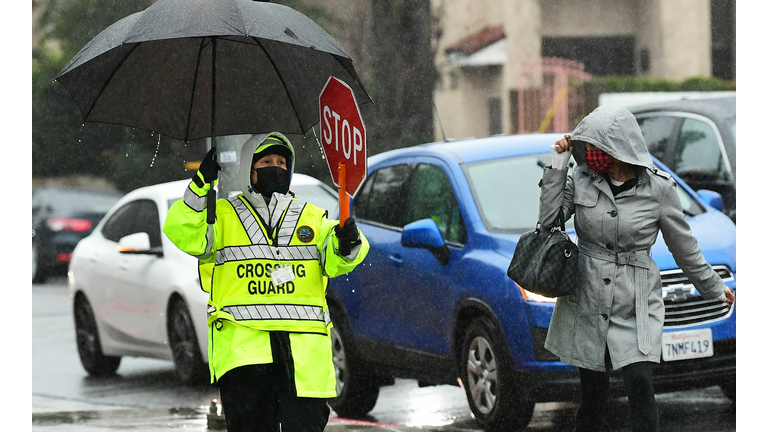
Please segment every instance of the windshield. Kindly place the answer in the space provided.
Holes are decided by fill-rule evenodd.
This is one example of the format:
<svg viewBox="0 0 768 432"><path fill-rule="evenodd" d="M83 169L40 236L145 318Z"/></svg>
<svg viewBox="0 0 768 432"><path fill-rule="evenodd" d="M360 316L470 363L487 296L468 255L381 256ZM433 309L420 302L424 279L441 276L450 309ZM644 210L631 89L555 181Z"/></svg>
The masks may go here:
<svg viewBox="0 0 768 432"><path fill-rule="evenodd" d="M736 119L735 118L727 120L727 123L731 130L733 135L734 140L734 144L735 146L736 138Z"/></svg>
<svg viewBox="0 0 768 432"><path fill-rule="evenodd" d="M543 166L549 163L552 156L548 153L485 161L466 165L464 169L485 227L491 232L524 232L532 229L537 225L540 191L538 183L542 176ZM572 219L565 224L567 229L573 227Z"/></svg>
<svg viewBox="0 0 768 432"><path fill-rule="evenodd" d="M538 184L543 172L543 166L550 163L552 156L548 153L539 154L486 161L464 165L464 170L485 227L491 232L510 232L521 233L534 228L538 221L540 190ZM689 216L704 213L703 207L680 186L677 190L685 214ZM566 224L566 229L573 229L573 217Z"/></svg>
<svg viewBox="0 0 768 432"><path fill-rule="evenodd" d="M62 216L71 216L91 214L105 214L120 198L122 194L116 193L74 189L43 188L33 191L32 199L33 211L43 211Z"/></svg>

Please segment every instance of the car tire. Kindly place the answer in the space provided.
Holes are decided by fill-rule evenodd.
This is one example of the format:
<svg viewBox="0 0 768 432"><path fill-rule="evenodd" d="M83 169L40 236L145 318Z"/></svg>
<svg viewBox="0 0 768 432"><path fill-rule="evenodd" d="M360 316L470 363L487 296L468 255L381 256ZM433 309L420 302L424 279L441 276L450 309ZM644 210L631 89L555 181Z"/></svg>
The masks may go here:
<svg viewBox="0 0 768 432"><path fill-rule="evenodd" d="M90 376L99 377L113 375L119 367L121 361L121 357L115 356L108 356L103 354L94 313L92 307L84 296L78 295L74 305L74 316L76 335L76 342L81 363Z"/></svg>
<svg viewBox="0 0 768 432"><path fill-rule="evenodd" d="M515 431L525 429L533 416L535 401L526 395L524 389L517 383L513 374L513 362L501 332L491 319L482 317L472 321L467 328L463 339L461 355L460 374L470 407L478 423L487 431Z"/></svg>
<svg viewBox="0 0 768 432"><path fill-rule="evenodd" d="M345 316L333 305L329 306L332 321L331 336L333 362L335 370L337 397L329 400L329 404L338 415L348 417L360 417L365 415L373 409L376 404L379 393L379 386L375 378L365 373L363 364L356 356L349 326Z"/></svg>
<svg viewBox="0 0 768 432"><path fill-rule="evenodd" d="M731 401L736 402L736 381L735 376L729 380L725 382L719 384L719 386L722 391Z"/></svg>
<svg viewBox="0 0 768 432"><path fill-rule="evenodd" d="M39 253L37 245L36 246L33 242L32 247L32 284L40 284L44 283L47 278L47 275L39 260Z"/></svg>
<svg viewBox="0 0 768 432"><path fill-rule="evenodd" d="M207 384L210 379L208 366L203 361L202 356L190 312L184 301L175 298L169 307L167 327L169 341L177 378L182 384L189 385Z"/></svg>

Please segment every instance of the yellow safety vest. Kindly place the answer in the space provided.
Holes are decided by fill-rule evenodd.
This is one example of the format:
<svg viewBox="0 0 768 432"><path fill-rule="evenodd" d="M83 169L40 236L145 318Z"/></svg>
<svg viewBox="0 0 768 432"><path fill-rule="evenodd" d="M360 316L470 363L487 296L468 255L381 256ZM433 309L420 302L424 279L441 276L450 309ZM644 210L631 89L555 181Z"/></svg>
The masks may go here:
<svg viewBox="0 0 768 432"><path fill-rule="evenodd" d="M331 322L326 312L325 291L327 279L323 273L315 237L320 230L324 211L310 204L294 199L283 214L281 220L271 238L254 211L242 196L229 198L233 211L222 212L221 224L240 228L224 230L217 250L209 303L209 323L225 319L242 326L254 329L328 334L327 326ZM295 278L280 285L274 285L270 274L281 265L289 265Z"/></svg>
<svg viewBox="0 0 768 432"><path fill-rule="evenodd" d="M208 357L212 383L232 369L245 365L269 363L273 361L268 331L286 331L289 335L297 397L331 398L336 396L335 379L329 330L331 325L324 294L328 278L348 273L367 256L369 244L360 231L361 247L352 261L335 254L339 243L332 228L339 222L327 219L325 210L293 198L281 216L271 239L257 214L242 195L217 201L215 225L206 224L205 197L210 185L199 187L192 181L183 198L170 207L163 230L176 246L199 259L199 274L202 288L209 293ZM275 287L269 275L278 263L291 265L296 279Z"/></svg>

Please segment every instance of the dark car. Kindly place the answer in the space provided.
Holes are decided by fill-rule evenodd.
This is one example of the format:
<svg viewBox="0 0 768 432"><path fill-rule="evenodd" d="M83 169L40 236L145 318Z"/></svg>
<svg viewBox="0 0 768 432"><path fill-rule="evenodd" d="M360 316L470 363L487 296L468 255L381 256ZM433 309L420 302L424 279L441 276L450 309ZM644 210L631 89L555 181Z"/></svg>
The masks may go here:
<svg viewBox="0 0 768 432"><path fill-rule="evenodd" d="M123 195L123 193L66 187L35 187L32 193L32 283L42 283L50 276L65 276L72 253L77 243L92 232L94 228L107 212Z"/></svg>
<svg viewBox="0 0 768 432"><path fill-rule="evenodd" d="M394 378L417 379L420 385L450 384L463 386L474 417L485 430L522 430L531 419L536 402L579 401L579 380L576 368L562 362L543 347L556 299L534 294L510 279L506 272L521 235L537 225L542 167L551 161L551 145L563 134L532 134L471 139L421 145L378 154L368 159L369 174L352 204L353 217L371 245L364 263L346 276L330 281L327 297L333 326L331 333L338 395L330 404L340 415L363 415L375 407L380 387L394 382ZM662 361L654 369L654 386L657 393L720 385L726 395L735 399L736 353L736 311L726 303L702 298L676 263L660 235L650 254L660 270L665 308ZM687 220L704 256L731 291L736 289L735 223L672 173ZM611 376L611 386L617 396L624 396L621 374ZM572 220L566 223L566 230L575 238ZM659 170L670 171L656 160Z"/></svg>
<svg viewBox="0 0 768 432"><path fill-rule="evenodd" d="M695 190L705 189L717 192L722 196L724 211L735 222L736 214L736 96L701 99L693 99L646 104L629 108L637 118L650 152L673 171Z"/></svg>

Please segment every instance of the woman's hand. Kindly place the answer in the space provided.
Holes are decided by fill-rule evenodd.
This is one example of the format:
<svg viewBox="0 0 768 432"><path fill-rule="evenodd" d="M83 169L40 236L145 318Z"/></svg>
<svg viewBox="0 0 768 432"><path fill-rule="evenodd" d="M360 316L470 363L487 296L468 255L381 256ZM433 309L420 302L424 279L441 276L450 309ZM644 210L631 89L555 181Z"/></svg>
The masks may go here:
<svg viewBox="0 0 768 432"><path fill-rule="evenodd" d="M555 142L552 147L555 150L559 153L561 153L564 151L569 151L572 146L571 140L570 139L571 135L566 134L564 137Z"/></svg>
<svg viewBox="0 0 768 432"><path fill-rule="evenodd" d="M733 304L735 300L735 296L732 292L728 287L726 287L724 292L726 297L726 301L729 305L733 305Z"/></svg>
<svg viewBox="0 0 768 432"><path fill-rule="evenodd" d="M552 160L551 167L556 170L567 170L571 154L571 146L570 135L564 135L564 138L562 138L556 142L551 146L552 156Z"/></svg>

